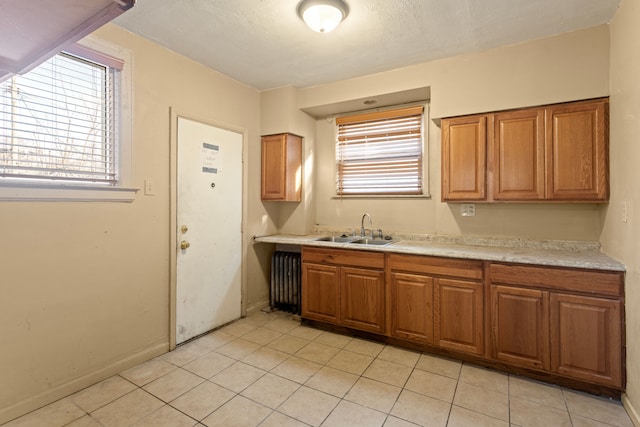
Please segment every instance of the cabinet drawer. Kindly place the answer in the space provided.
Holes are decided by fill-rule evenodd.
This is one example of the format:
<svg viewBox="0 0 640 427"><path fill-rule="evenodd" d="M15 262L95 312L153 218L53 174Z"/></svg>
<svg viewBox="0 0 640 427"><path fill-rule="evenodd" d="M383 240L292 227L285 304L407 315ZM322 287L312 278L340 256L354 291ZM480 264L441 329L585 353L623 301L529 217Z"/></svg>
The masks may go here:
<svg viewBox="0 0 640 427"><path fill-rule="evenodd" d="M568 268L544 267L539 267L520 265L512 265L491 263L489 271L491 282L495 284L509 284L558 290L589 294L595 294L615 298L623 296L624 273L572 269Z"/></svg>
<svg viewBox="0 0 640 427"><path fill-rule="evenodd" d="M414 255L393 254L388 254L387 263L390 270L433 275L438 276L445 276L469 279L474 279L481 280L483 277L483 265L481 261L465 260Z"/></svg>
<svg viewBox="0 0 640 427"><path fill-rule="evenodd" d="M323 264L347 266L364 267L380 269L384 269L384 254L382 253L355 250L327 249L308 247L304 246L302 250L302 258L303 262L311 262Z"/></svg>

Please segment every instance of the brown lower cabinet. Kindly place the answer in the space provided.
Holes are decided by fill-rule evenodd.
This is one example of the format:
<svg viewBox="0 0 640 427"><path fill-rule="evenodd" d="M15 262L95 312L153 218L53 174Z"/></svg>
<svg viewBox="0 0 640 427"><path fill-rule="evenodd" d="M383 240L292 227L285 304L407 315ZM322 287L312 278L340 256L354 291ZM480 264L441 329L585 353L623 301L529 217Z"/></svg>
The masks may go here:
<svg viewBox="0 0 640 427"><path fill-rule="evenodd" d="M560 383L585 389L596 392L607 390L622 390L624 385L624 273L604 271L490 262L414 255L325 248L303 247L302 318L373 333L408 345L499 367L540 378L561 379Z"/></svg>
<svg viewBox="0 0 640 427"><path fill-rule="evenodd" d="M491 285L491 294L492 357L498 360L520 366L548 370L550 365L549 342L549 292L533 289Z"/></svg>
<svg viewBox="0 0 640 427"><path fill-rule="evenodd" d="M383 334L386 326L385 306L384 253L303 247L302 256L303 263L302 272L302 316L308 318L365 331Z"/></svg>
<svg viewBox="0 0 640 427"><path fill-rule="evenodd" d="M515 366L529 367L550 372L559 375L619 389L623 387L623 335L624 331L623 298L624 273L576 269L491 263L489 269L491 292L492 357Z"/></svg>

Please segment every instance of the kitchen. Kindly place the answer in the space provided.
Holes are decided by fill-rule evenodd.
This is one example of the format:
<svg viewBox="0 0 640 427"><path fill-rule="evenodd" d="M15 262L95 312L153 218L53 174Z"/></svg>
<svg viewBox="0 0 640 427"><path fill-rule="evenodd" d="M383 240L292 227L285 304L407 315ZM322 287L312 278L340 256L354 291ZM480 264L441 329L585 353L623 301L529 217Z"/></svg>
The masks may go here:
<svg viewBox="0 0 640 427"><path fill-rule="evenodd" d="M633 0L623 0L611 23L551 37L303 89L289 86L260 92L109 23L93 35L134 52L134 186L141 187L147 178L157 183L155 196L138 194L134 203L95 204L87 203L2 202L3 260L2 336L7 344L1 353L0 421L5 421L167 351L169 346L170 196L169 109L173 107L245 129L249 138L245 155L243 260L246 311L257 311L269 301L268 266L271 248L253 244L252 237L275 233L308 234L315 223L357 229L363 212L370 212L377 228L424 234L506 236L530 239L600 241L604 252L626 266L627 385L624 404L636 421L640 398L640 370L635 361L640 351L638 333L638 249L634 223L640 219L634 205L640 201L637 185L635 133L639 130L637 97L640 87L637 78L640 62L636 57L640 12ZM303 113L314 108L424 87L431 88L430 119L598 97L610 96L610 198L608 204L476 204L476 217L461 217L458 204L440 203L440 129L431 119L428 126L429 176L430 199L368 200L340 200L333 197L333 180L318 179L333 174L332 124ZM260 136L284 131L304 135L303 201L294 204L260 203ZM623 206L628 219L623 223Z"/></svg>

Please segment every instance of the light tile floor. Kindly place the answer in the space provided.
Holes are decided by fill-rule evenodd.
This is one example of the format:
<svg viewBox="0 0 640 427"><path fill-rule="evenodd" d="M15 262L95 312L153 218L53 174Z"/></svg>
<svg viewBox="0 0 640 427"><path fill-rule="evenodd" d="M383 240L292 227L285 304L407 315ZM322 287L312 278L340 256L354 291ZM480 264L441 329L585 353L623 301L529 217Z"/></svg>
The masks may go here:
<svg viewBox="0 0 640 427"><path fill-rule="evenodd" d="M171 352L139 365L88 388L8 423L7 427L70 426L79 427L102 426L226 426L439 426L457 427L482 426L570 426L579 427L616 426L633 427L632 423L620 403L451 360L302 326L288 314L259 312L182 346Z"/></svg>

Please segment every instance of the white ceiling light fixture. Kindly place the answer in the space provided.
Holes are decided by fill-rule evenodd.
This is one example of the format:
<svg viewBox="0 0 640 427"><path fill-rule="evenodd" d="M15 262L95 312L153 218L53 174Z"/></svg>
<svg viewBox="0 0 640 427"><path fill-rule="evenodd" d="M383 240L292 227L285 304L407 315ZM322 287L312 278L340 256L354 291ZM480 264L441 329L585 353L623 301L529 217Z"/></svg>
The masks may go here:
<svg viewBox="0 0 640 427"><path fill-rule="evenodd" d="M341 21L345 19L348 14L348 6L343 0L302 0L298 6L298 14L311 29L317 32L326 33L331 31L336 28Z"/></svg>

